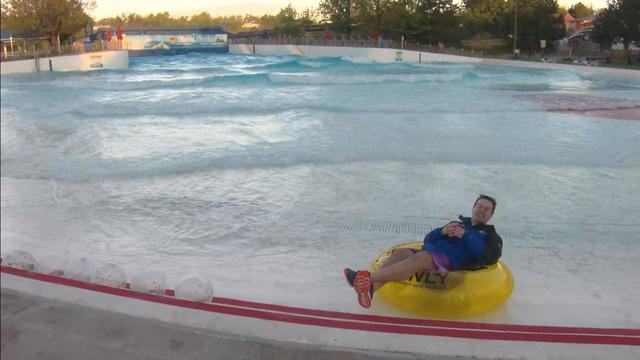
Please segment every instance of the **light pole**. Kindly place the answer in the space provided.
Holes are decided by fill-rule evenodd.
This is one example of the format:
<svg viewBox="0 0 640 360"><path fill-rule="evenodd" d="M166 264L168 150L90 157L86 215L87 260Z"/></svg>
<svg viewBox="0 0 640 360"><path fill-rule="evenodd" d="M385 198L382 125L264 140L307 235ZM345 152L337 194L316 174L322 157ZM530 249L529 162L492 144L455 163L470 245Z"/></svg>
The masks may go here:
<svg viewBox="0 0 640 360"><path fill-rule="evenodd" d="M514 26L513 45L513 51L514 57L518 58L517 57L517 33L518 13L518 0L515 0L515 7L514 22Z"/></svg>

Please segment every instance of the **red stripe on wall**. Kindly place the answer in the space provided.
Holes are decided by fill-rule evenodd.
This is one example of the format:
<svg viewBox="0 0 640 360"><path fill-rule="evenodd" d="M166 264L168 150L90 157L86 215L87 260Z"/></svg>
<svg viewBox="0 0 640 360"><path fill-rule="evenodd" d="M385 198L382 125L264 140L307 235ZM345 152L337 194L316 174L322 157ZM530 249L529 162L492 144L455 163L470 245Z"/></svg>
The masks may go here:
<svg viewBox="0 0 640 360"><path fill-rule="evenodd" d="M490 340L542 342L640 346L640 329L616 329L495 324L402 318L319 310L260 303L216 297L212 303L202 303L106 286L0 266L3 273L44 282L88 290L106 294L215 313L296 324L353 330L389 333Z"/></svg>
<svg viewBox="0 0 640 360"><path fill-rule="evenodd" d="M640 329L616 328L563 327L559 326L547 326L504 324L484 323L456 321L421 319L394 317L375 315L356 314L322 310L294 307L262 303L219 297L215 297L211 300L216 303L238 306L248 307L313 316L323 317L338 318L363 321L421 326L476 329L483 330L530 332L559 333L603 335L619 335L640 336Z"/></svg>

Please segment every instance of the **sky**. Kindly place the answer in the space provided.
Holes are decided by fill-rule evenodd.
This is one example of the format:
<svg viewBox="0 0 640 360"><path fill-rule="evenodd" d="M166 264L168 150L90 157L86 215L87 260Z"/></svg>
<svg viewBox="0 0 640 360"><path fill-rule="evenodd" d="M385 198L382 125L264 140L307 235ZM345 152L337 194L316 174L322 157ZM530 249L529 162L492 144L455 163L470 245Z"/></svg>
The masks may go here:
<svg viewBox="0 0 640 360"><path fill-rule="evenodd" d="M296 10L301 11L308 7L317 8L320 0L222 0L215 1L209 0L187 0L183 1L151 0L96 0L96 7L91 15L98 19L106 17L111 17L126 13L135 13L142 15L167 11L173 16L190 16L206 11L213 16L221 16L250 14L254 15L275 14L290 3ZM601 8L606 6L606 0L582 0L584 4L593 6L595 8ZM569 7L580 0L557 0L561 6Z"/></svg>
<svg viewBox="0 0 640 360"><path fill-rule="evenodd" d="M291 3L296 10L301 11L308 7L312 7L317 8L319 0L221 0L214 1L210 0L187 0L183 1L149 0L96 0L96 7L92 15L98 19L106 17L111 17L125 13L136 13L142 15L167 11L173 16L188 16L198 14L203 11L207 11L213 16L243 15L248 14L256 15L275 14L282 8Z"/></svg>

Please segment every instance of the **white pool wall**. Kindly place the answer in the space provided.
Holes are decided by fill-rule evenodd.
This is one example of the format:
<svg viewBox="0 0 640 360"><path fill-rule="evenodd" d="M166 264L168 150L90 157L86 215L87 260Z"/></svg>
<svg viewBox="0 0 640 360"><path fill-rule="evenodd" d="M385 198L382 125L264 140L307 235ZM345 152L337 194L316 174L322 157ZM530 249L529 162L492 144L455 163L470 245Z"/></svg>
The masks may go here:
<svg viewBox="0 0 640 360"><path fill-rule="evenodd" d="M2 75L21 73L59 71L63 72L72 71L87 71L105 69L127 69L129 65L129 58L127 50L120 50L116 51L111 51L95 52L80 54L49 57L44 57L37 60L32 59L9 61L3 61L0 67ZM39 71L35 62L39 61Z"/></svg>
<svg viewBox="0 0 640 360"><path fill-rule="evenodd" d="M477 63L530 68L549 69L575 69L577 65L510 60L506 60L490 58L481 58L419 51L382 48L339 47L325 46L295 45L248 44L230 44L229 53L235 55L287 56L316 57L341 57L354 60L359 59L382 63L390 63L399 61L411 63L432 62ZM579 67L596 72L605 73L626 74L640 77L640 71L634 70L600 67Z"/></svg>

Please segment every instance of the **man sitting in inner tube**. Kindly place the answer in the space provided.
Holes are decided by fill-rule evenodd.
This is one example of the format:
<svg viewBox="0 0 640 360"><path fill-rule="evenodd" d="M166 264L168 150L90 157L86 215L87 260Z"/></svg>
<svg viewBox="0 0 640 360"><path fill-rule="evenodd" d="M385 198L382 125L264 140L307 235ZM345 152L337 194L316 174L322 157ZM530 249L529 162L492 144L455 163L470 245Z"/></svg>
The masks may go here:
<svg viewBox="0 0 640 360"><path fill-rule="evenodd" d="M480 195L475 201L470 218L459 215L459 220L452 221L442 227L435 229L426 235L422 249L398 248L383 262L377 271L371 272L364 270L355 271L348 268L344 268L344 275L350 285L355 289L359 304L366 308L370 307L374 290L386 282L407 279L415 273L423 271L434 272L445 272L459 270L476 270L496 263L502 254L502 240L492 225L486 225L496 210L496 199L486 195Z"/></svg>

